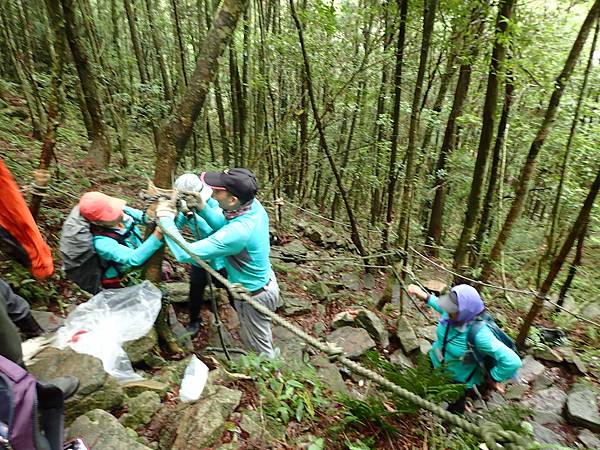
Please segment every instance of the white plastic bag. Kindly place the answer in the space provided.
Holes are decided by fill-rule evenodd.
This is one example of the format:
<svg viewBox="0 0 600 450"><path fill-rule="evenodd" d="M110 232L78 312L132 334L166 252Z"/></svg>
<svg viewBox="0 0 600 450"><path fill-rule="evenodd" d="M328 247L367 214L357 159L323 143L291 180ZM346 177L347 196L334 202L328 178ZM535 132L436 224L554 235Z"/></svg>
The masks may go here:
<svg viewBox="0 0 600 450"><path fill-rule="evenodd" d="M65 325L57 331L54 345L61 349L68 346L77 352L92 355L102 360L105 371L118 380L123 381L141 380L142 378L134 372L128 357L122 347L123 342L137 339L148 333L155 321L161 307L161 291L147 280L138 285L119 289L103 290L88 301L78 306L71 312L65 321Z"/></svg>
<svg viewBox="0 0 600 450"><path fill-rule="evenodd" d="M180 390L180 400L185 403L193 402L199 399L208 379L208 374L209 370L207 366L194 355L193 355L185 371Z"/></svg>

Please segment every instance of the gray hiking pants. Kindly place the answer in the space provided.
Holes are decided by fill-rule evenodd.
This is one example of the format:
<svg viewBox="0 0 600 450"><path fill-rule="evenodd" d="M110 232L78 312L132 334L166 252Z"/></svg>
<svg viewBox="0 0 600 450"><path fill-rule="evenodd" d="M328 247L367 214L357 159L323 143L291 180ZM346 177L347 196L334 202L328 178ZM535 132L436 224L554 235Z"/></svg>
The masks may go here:
<svg viewBox="0 0 600 450"><path fill-rule="evenodd" d="M272 337L271 326L271 319L267 316L254 309L249 303L235 299L235 306L240 322L240 335L245 345L258 354L265 353L270 359L275 356ZM262 292L255 295L252 298L274 312L279 305L279 287L276 279L273 274L271 279Z"/></svg>
<svg viewBox="0 0 600 450"><path fill-rule="evenodd" d="M22 319L30 312L29 305L23 298L15 294L10 287L5 281L0 279L0 355L5 357L18 364L22 363L21 339L17 329L13 322Z"/></svg>

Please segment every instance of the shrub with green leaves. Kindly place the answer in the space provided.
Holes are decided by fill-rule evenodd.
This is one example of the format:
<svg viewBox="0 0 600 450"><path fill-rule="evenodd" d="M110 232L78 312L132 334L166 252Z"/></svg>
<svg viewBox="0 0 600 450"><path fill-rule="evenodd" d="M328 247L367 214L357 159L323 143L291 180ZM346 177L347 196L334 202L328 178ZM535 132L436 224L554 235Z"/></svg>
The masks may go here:
<svg viewBox="0 0 600 450"><path fill-rule="evenodd" d="M306 419L311 420L315 419L317 410L330 402L323 396L323 388L317 377L315 368L305 363L301 369L293 371L282 363L281 359L271 359L253 354L241 356L238 362L232 363L233 369L254 378L259 390L259 394L264 401L264 412L273 418L286 424L293 419L300 422Z"/></svg>

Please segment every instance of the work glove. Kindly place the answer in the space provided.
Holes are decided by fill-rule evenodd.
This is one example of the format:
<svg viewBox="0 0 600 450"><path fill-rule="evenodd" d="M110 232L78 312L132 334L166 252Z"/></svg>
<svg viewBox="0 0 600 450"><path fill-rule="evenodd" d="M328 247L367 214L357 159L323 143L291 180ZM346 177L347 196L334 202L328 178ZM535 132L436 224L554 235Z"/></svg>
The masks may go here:
<svg viewBox="0 0 600 450"><path fill-rule="evenodd" d="M174 219L177 214L177 209L175 201L171 200L160 199L157 204L155 213L157 218L160 219L165 218L169 218Z"/></svg>
<svg viewBox="0 0 600 450"><path fill-rule="evenodd" d="M206 205L206 203L199 193L188 191L180 191L180 196L186 204L189 209L193 210L202 211Z"/></svg>

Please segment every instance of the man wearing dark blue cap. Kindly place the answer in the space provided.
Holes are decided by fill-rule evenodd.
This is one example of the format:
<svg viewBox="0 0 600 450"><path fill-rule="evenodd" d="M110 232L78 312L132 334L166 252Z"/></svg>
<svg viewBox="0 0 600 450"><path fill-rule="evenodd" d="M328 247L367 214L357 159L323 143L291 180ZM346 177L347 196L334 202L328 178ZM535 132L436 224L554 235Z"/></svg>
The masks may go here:
<svg viewBox="0 0 600 450"><path fill-rule="evenodd" d="M201 174L202 181L213 189L212 197L219 203L220 208L206 208L204 199L197 197L186 199L188 207L194 208L215 232L206 238L189 244L193 253L204 260L209 260L220 257L224 258L229 281L240 284L249 291L254 300L274 311L279 303L279 288L269 260L270 245L269 240L269 218L264 208L255 197L258 190L258 186L255 175L250 171L242 168L233 168L218 172L206 172ZM265 353L270 357L274 357L270 319L243 301L235 300L235 307L240 320L241 336L246 345L258 353ZM175 212L172 204L162 200L158 206L156 212L162 226L179 239L183 240L173 220ZM193 261L191 257L173 241L167 237L167 243L177 260L188 263Z"/></svg>

